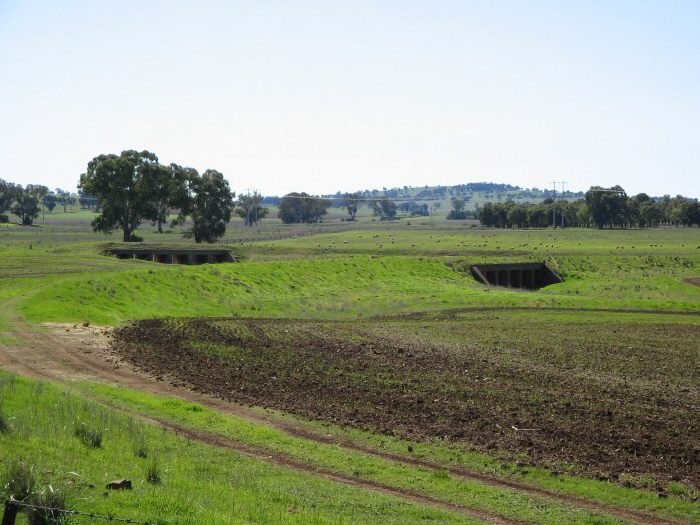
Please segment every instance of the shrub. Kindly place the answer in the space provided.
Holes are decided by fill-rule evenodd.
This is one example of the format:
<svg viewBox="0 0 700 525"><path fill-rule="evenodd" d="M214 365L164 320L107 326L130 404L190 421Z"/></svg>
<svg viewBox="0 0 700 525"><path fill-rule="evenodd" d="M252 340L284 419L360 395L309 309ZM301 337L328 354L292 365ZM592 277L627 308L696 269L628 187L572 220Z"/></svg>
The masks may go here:
<svg viewBox="0 0 700 525"><path fill-rule="evenodd" d="M51 525L66 524L71 516L64 511L68 510L68 499L64 490L55 490L50 485L47 489L33 499L32 503L45 508L41 509L32 509L28 515L30 525Z"/></svg>
<svg viewBox="0 0 700 525"><path fill-rule="evenodd" d="M100 448L102 443L102 432L98 430L92 430L87 427L84 422L76 425L74 433L83 444L91 448Z"/></svg>
<svg viewBox="0 0 700 525"><path fill-rule="evenodd" d="M33 468L19 460L12 460L9 464L2 481L2 491L5 497L14 499L20 501L27 499L32 494L35 484L35 478Z"/></svg>
<svg viewBox="0 0 700 525"><path fill-rule="evenodd" d="M160 484L162 481L159 464L156 457L154 457L147 467L146 472L146 481L151 484Z"/></svg>
<svg viewBox="0 0 700 525"><path fill-rule="evenodd" d="M9 423L7 419L4 415L2 411L2 407L0 405L0 434L9 433L10 429Z"/></svg>

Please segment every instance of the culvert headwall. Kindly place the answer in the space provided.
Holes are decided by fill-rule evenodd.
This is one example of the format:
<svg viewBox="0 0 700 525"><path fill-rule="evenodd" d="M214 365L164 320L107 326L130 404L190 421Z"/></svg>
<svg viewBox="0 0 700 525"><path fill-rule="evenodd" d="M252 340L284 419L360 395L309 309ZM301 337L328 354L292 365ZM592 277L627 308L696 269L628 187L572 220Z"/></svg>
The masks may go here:
<svg viewBox="0 0 700 525"><path fill-rule="evenodd" d="M563 280L547 263L514 263L482 264L472 265L471 270L473 275L476 279L484 284L491 286L497 286L526 289L537 289L552 284L563 282Z"/></svg>
<svg viewBox="0 0 700 525"><path fill-rule="evenodd" d="M156 262L166 264L181 264L192 265L236 262L236 258L229 250L223 249L172 249L154 248L136 247L134 248L109 248L106 252L120 259L135 259Z"/></svg>

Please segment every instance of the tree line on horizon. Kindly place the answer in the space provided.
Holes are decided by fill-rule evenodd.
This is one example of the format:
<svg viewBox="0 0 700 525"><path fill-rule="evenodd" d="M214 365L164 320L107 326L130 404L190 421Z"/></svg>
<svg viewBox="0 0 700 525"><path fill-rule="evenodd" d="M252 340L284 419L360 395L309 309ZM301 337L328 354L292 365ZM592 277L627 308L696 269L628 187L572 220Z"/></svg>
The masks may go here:
<svg viewBox="0 0 700 525"><path fill-rule="evenodd" d="M258 191L234 199L236 195L220 172L209 169L200 174L195 169L173 164L161 165L156 155L147 151L126 150L119 155L101 154L90 161L78 184L79 195L72 195L58 188L52 194L46 186L30 184L24 187L0 179L0 222L9 222L8 211L18 217L23 225L31 225L43 209L51 211L58 205L67 207L79 202L83 207L93 209L100 214L92 221L93 230L108 233L121 229L125 242L142 240L134 233L144 221L150 221L162 233L175 209L177 215L170 222L170 227L188 224L184 234L198 242L214 242L222 237L233 213L243 218L245 226L252 226L270 214L264 203L273 203L279 207L277 216L285 223L312 223L320 221L332 205L346 209L349 221L354 221L360 208L366 206L382 221L398 220L400 211L411 217L433 215L439 208L439 201L430 205L411 199L398 203L385 195L375 197L369 192L337 193L331 198L316 197L304 192L293 192L281 197L263 197ZM600 228L653 227L661 225L691 226L700 223L700 206L697 200L681 196L654 198L642 193L630 198L621 187L604 188L597 186L589 189L581 200L555 200L548 198L540 203L488 202L474 211L464 210L468 198L455 196L451 200L452 208L445 218L455 220L478 219L484 226L504 228L543 228L552 225L553 220L567 227L595 227ZM501 187L490 183L475 183L470 189Z"/></svg>
<svg viewBox="0 0 700 525"><path fill-rule="evenodd" d="M547 199L537 204L518 204L511 200L495 203L488 202L479 208L477 213L479 221L485 226L504 228L545 228L555 223L566 227L627 228L645 228L669 225L690 227L694 225L700 225L700 204L697 200L681 196L671 197L667 195L657 200L642 192L630 198L619 185L608 188L593 186L585 193L584 198L571 201Z"/></svg>
<svg viewBox="0 0 700 525"><path fill-rule="evenodd" d="M29 184L24 187L22 185L13 183L0 179L0 223L10 222L7 212L17 216L23 225L31 225L41 212L46 209L50 212L58 206L62 206L65 211L83 196L73 196L59 188L52 192L46 186L35 184Z"/></svg>

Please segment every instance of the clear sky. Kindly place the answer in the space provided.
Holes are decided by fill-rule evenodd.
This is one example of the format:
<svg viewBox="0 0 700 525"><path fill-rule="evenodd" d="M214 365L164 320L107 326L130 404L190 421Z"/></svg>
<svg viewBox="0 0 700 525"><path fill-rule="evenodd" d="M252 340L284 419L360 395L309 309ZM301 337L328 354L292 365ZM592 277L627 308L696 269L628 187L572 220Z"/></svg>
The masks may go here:
<svg viewBox="0 0 700 525"><path fill-rule="evenodd" d="M253 187L269 195L297 191L318 193L410 185L415 186L490 181L544 188L553 180L568 180L570 190L585 190L592 185L620 184L630 193L700 195L700 0L412 1L250 1L0 1L0 178L21 183L36 183L73 190L88 161L99 154L140 148L155 152L162 162L222 171L237 192Z"/></svg>

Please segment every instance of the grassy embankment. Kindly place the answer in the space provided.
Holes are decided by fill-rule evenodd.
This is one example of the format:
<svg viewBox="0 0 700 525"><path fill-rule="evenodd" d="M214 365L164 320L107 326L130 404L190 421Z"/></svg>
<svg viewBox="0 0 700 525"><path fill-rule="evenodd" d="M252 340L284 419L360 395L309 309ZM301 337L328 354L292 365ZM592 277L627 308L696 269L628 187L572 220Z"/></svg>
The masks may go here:
<svg viewBox="0 0 700 525"><path fill-rule="evenodd" d="M48 250L44 255L18 255L23 268L46 268L54 258L66 258L62 271L83 270L79 277L55 279L20 309L31 320L75 321L88 320L102 324L113 324L128 319L168 315L289 316L307 318L347 318L461 306L515 306L696 311L700 310L700 288L682 281L700 273L700 252L695 248L696 230L661 232L609 232L567 231L550 240L547 232L495 233L485 234L470 230L436 236L427 232L349 232L267 243L243 249L253 260L241 264L199 267L167 267L151 263L118 261L87 253L96 247L80 246L81 253L57 254ZM504 260L514 261L547 261L564 275L566 282L535 292L488 289L475 282L466 270L471 263Z"/></svg>

